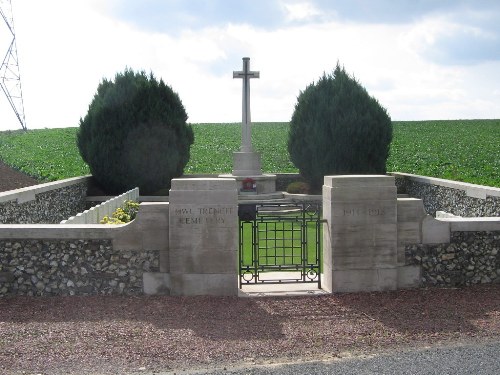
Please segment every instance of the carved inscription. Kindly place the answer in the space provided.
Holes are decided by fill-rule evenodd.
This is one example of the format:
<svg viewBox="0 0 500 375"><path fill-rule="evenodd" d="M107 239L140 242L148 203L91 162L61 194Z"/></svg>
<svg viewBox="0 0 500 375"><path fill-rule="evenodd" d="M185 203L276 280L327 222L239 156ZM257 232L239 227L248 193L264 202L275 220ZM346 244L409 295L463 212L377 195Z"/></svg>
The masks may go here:
<svg viewBox="0 0 500 375"><path fill-rule="evenodd" d="M359 208L353 209L355 208L351 209L344 209L343 212L343 216L349 217L360 216L384 216L386 211L382 208L367 208L369 209L363 208Z"/></svg>
<svg viewBox="0 0 500 375"><path fill-rule="evenodd" d="M174 214L178 223L182 225L191 225L214 224L222 224L226 223L228 216L233 214L233 207L197 207L195 208L177 208L174 210Z"/></svg>
<svg viewBox="0 0 500 375"><path fill-rule="evenodd" d="M362 215L362 210L360 209L344 209L343 216L358 216Z"/></svg>
<svg viewBox="0 0 500 375"><path fill-rule="evenodd" d="M370 208L372 209L368 209L368 215L371 216L384 216L385 214L385 213L384 209L378 208Z"/></svg>

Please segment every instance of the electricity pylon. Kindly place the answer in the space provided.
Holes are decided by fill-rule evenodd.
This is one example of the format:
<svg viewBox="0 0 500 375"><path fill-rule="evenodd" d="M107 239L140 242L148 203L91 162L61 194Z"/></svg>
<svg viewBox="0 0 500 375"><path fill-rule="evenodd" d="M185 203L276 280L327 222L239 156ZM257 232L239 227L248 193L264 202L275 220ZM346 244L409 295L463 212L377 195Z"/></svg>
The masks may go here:
<svg viewBox="0 0 500 375"><path fill-rule="evenodd" d="M0 68L0 85L10 104L22 128L26 131L27 129L25 118L20 76L19 69L19 65L13 19L11 0L0 0L0 13L8 30L8 35L12 37L11 41Z"/></svg>

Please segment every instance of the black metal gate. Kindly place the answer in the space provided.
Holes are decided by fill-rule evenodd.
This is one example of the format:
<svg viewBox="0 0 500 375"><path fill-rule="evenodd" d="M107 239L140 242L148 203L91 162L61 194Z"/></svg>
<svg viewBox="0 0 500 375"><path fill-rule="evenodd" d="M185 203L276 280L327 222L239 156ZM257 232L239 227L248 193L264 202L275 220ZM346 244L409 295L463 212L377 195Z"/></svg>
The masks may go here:
<svg viewBox="0 0 500 375"><path fill-rule="evenodd" d="M240 286L265 283L274 284L297 283L317 283L321 289L320 270L321 258L321 208L319 204L264 203L266 204L240 204L239 209L240 227L239 260Z"/></svg>

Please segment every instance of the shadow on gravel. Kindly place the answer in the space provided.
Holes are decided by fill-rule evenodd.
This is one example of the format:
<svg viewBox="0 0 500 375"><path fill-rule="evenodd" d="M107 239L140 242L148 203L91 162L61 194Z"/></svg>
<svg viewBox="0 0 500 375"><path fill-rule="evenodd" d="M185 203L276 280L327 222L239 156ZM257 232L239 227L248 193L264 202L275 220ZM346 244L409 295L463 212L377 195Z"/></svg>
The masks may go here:
<svg viewBox="0 0 500 375"><path fill-rule="evenodd" d="M436 288L378 293L364 293L339 295L339 300L355 314L361 314L396 330L400 332L412 335L419 334L440 334L450 332L472 335L480 330L482 321L500 319L500 285L490 285L456 289L442 289Z"/></svg>
<svg viewBox="0 0 500 375"><path fill-rule="evenodd" d="M17 297L0 299L0 322L28 324L34 322L92 323L101 326L116 324L125 321L138 323L141 328L162 331L189 330L196 336L214 341L240 339L248 342L254 340L271 340L275 342L285 338L296 340L310 340L312 345L322 342L338 345L351 343L365 336L373 337L380 333L407 337L422 336L431 337L435 334L456 336L460 335L474 336L477 331L486 332L494 325L492 333L499 335L497 322L500 317L500 284L460 289L427 289L374 293L353 293L305 297L253 298L221 297L120 297L111 296L69 297Z"/></svg>
<svg viewBox="0 0 500 375"><path fill-rule="evenodd" d="M132 321L149 324L160 330L192 330L196 336L212 340L226 339L255 339L259 340L278 339L282 337L280 317L271 315L259 306L258 301L254 299L231 297L137 297L91 296L85 297L73 296L71 297L16 297L0 299L0 322L28 323L33 322L99 322L103 324L107 322Z"/></svg>

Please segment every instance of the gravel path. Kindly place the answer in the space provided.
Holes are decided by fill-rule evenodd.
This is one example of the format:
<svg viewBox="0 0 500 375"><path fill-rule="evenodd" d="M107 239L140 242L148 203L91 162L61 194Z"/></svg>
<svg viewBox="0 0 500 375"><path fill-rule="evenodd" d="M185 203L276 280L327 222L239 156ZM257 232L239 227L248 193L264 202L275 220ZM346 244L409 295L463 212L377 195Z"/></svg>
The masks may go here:
<svg viewBox="0 0 500 375"><path fill-rule="evenodd" d="M472 374L491 375L500 375L500 341L494 342L447 346L404 351L396 350L392 352L375 355L364 355L333 360L265 366L258 366L251 368L245 367L220 369L213 371L190 371L177 373L189 375L199 374L216 375L220 374L231 375L291 375L295 374L366 375L380 374L391 375L409 374L414 375L468 375ZM164 374L173 374L172 371Z"/></svg>
<svg viewBox="0 0 500 375"><path fill-rule="evenodd" d="M358 293L300 297L261 298L211 297L65 297L35 298L21 297L0 299L0 374L106 374L153 373L227 367L242 365L251 367L259 364L280 363L301 360L328 360L355 353L377 353L389 350L418 348L424 345L448 345L480 340L500 340L500 284L459 289L429 289L376 293Z"/></svg>

